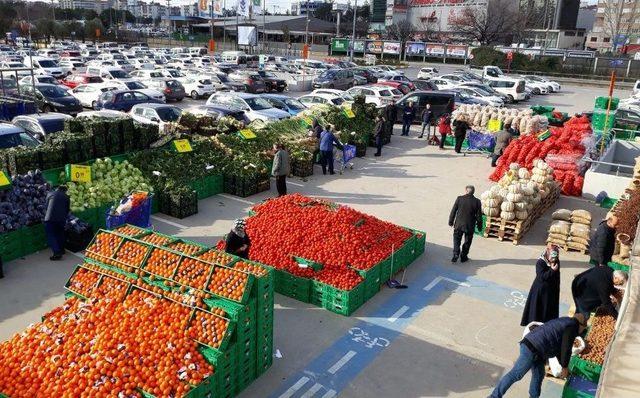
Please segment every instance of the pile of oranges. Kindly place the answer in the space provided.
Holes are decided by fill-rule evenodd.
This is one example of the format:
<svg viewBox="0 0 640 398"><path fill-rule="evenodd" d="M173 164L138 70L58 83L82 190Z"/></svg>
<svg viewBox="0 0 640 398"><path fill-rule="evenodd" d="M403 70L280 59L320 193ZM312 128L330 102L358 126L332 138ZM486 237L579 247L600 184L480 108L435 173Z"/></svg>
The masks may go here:
<svg viewBox="0 0 640 398"><path fill-rule="evenodd" d="M214 348L220 347L228 326L228 320L208 312L197 310L196 311L188 329L188 334L190 338Z"/></svg>
<svg viewBox="0 0 640 398"><path fill-rule="evenodd" d="M262 277L268 274L267 268L261 266L244 261L239 261L233 265L234 268L241 271L247 272L257 277Z"/></svg>
<svg viewBox="0 0 640 398"><path fill-rule="evenodd" d="M174 277L175 281L193 288L204 290L206 283L212 267L210 264L190 258L184 258L178 268Z"/></svg>
<svg viewBox="0 0 640 398"><path fill-rule="evenodd" d="M146 230L135 226L129 225L125 225L115 229L114 232L116 232L122 235L132 237L140 235L146 232Z"/></svg>
<svg viewBox="0 0 640 398"><path fill-rule="evenodd" d="M202 254L198 257L210 263L224 266L229 264L233 261L233 257L223 252L219 251L215 249L212 249Z"/></svg>
<svg viewBox="0 0 640 398"><path fill-rule="evenodd" d="M139 239L141 240L152 244L158 246L164 246L170 242L171 240L170 238L156 233L152 233L150 234L145 236Z"/></svg>
<svg viewBox="0 0 640 398"><path fill-rule="evenodd" d="M189 330L185 332L191 309L135 289L123 302L101 299L84 302L72 298L48 314L41 323L36 324L0 345L0 391L12 398L111 397L140 397L139 389L161 398L182 397L195 385L199 384L214 371L197 350L197 344L189 335L197 336L206 342L221 340L225 330L219 329L226 320L203 312L196 315Z"/></svg>
<svg viewBox="0 0 640 398"><path fill-rule="evenodd" d="M178 252L180 252L189 255L193 255L198 252L202 250L202 247L192 244L190 244L182 242L176 242L174 243L170 243L167 247Z"/></svg>
<svg viewBox="0 0 640 398"><path fill-rule="evenodd" d="M235 270L227 268L215 267L206 290L221 296L240 302L244 294L248 278L248 274Z"/></svg>
<svg viewBox="0 0 640 398"><path fill-rule="evenodd" d="M147 246L131 241L126 241L118 250L115 256L116 261L117 260L116 264L123 263L132 267L137 268L141 266L143 261L146 254L149 249Z"/></svg>
<svg viewBox="0 0 640 398"><path fill-rule="evenodd" d="M176 254L166 250L154 248L147 261L144 269L148 272L164 278L171 278L174 273L180 259L180 256Z"/></svg>
<svg viewBox="0 0 640 398"><path fill-rule="evenodd" d="M105 298L109 298L113 299L117 301L121 301L125 298L129 285L127 282L114 278L106 276L103 276L103 279L95 290L94 295L96 297Z"/></svg>
<svg viewBox="0 0 640 398"><path fill-rule="evenodd" d="M96 286L100 278L100 274L91 270L79 267L70 279L68 285L68 289L74 292L86 297L90 297L92 292Z"/></svg>
<svg viewBox="0 0 640 398"><path fill-rule="evenodd" d="M86 256L97 260L102 261L106 258L112 258L123 239L123 238L113 234L105 232L101 232L96 235L93 243L86 250Z"/></svg>

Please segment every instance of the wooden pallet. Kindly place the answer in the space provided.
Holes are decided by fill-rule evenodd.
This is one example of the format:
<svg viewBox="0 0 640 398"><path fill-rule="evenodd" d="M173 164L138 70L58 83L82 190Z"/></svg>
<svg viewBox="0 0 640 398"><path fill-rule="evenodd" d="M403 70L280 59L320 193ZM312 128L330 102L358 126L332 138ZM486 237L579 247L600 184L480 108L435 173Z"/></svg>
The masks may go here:
<svg viewBox="0 0 640 398"><path fill-rule="evenodd" d="M585 255L589 253L589 250L587 249L578 249L570 247L567 245L566 245L562 248L567 252L577 252L582 254Z"/></svg>

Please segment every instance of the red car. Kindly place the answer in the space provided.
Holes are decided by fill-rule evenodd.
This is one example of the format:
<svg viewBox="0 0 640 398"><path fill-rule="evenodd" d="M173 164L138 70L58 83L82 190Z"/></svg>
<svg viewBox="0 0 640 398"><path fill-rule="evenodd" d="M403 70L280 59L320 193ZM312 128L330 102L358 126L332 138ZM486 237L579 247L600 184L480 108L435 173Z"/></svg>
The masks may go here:
<svg viewBox="0 0 640 398"><path fill-rule="evenodd" d="M84 84L103 83L104 79L100 76L85 74L81 74L77 75L71 75L62 80L62 84L70 88L74 88L79 85Z"/></svg>
<svg viewBox="0 0 640 398"><path fill-rule="evenodd" d="M403 82L391 81L384 81L380 80L375 84L388 86L396 89L400 91L404 94L408 94L409 92L413 90L409 85Z"/></svg>

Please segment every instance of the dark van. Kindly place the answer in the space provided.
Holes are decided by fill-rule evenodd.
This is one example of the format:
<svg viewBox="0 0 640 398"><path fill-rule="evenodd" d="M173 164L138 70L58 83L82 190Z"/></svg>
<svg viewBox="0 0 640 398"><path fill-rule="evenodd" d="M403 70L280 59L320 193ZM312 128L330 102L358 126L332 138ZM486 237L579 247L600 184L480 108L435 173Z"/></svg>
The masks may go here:
<svg viewBox="0 0 640 398"><path fill-rule="evenodd" d="M396 109L396 122L402 122L403 109L409 102L413 102L413 104L416 109L414 120L414 122L420 122L422 113L425 108L427 103L431 104L431 109L435 119L440 117L443 113L449 113L453 112L455 105L455 94L451 92L425 91L416 91L408 94L398 100L395 105Z"/></svg>

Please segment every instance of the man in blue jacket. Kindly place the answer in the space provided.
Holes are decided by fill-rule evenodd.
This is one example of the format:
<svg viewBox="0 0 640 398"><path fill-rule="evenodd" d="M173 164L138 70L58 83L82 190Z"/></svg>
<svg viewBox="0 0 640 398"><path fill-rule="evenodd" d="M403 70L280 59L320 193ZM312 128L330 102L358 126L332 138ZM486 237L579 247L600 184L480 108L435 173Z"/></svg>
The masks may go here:
<svg viewBox="0 0 640 398"><path fill-rule="evenodd" d="M572 349L575 338L586 329L586 318L581 314L576 314L572 317L561 317L550 321L536 328L525 336L520 343L520 354L513 367L508 373L503 376L489 398L502 398L512 384L520 380L531 370L532 374L529 390L529 398L538 398L541 393L541 387L545 374L545 365L548 359L557 357L562 368L561 378L566 378L568 374L568 366L572 353Z"/></svg>
<svg viewBox="0 0 640 398"><path fill-rule="evenodd" d="M67 193L67 187L61 184L57 189L48 193L46 199L47 208L44 220L44 226L48 244L54 254L50 258L51 261L56 261L61 259L64 253L65 239L64 229L70 209L70 199Z"/></svg>
<svg viewBox="0 0 640 398"><path fill-rule="evenodd" d="M403 119L402 136L408 136L409 134L410 128L415 116L416 111L413 102L409 102L403 109Z"/></svg>
<svg viewBox="0 0 640 398"><path fill-rule="evenodd" d="M332 176L334 173L334 168L333 145L340 147L341 145L332 132L334 126L328 125L326 129L321 133L320 138L320 144L321 164L324 176L326 175L327 167L328 165L329 172Z"/></svg>

